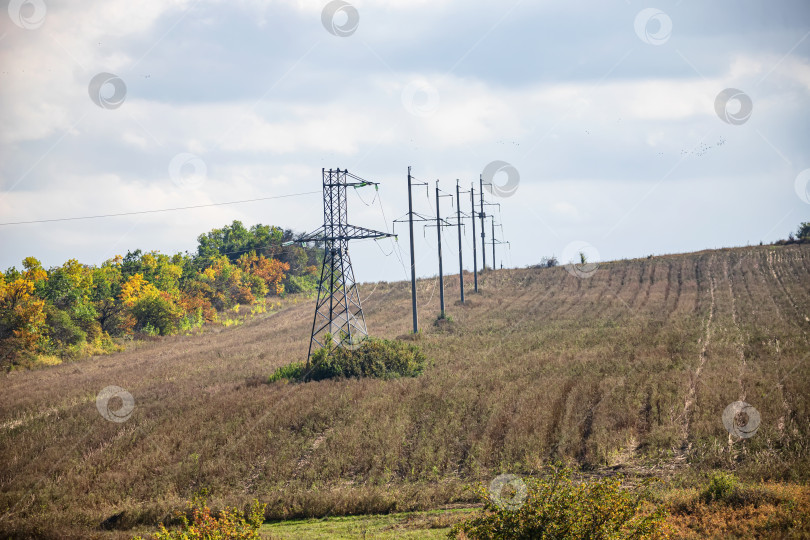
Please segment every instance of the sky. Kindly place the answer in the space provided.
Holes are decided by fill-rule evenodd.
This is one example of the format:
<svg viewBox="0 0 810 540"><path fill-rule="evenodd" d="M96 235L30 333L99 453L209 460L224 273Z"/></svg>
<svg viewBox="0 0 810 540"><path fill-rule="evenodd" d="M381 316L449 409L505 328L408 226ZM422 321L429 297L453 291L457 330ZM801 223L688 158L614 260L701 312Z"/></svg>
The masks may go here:
<svg viewBox="0 0 810 540"><path fill-rule="evenodd" d="M380 185L349 191L349 223L398 234L396 239L354 241L350 250L358 282L408 279L408 225L392 222L407 215L407 168L411 165L415 183L414 210L428 217L436 215L435 186L439 180L441 217L456 214L456 180L462 189L464 267L472 269L469 187L489 179L485 209L497 222L496 265L521 268L553 255L565 264L584 250L593 262L752 244L785 238L810 216L810 4L806 1L607 1L343 0L214 0L106 1L3 0L0 28L0 270L35 255L48 268L72 258L94 265L130 250L195 251L197 235L237 220L308 232L322 225L321 169L340 168ZM438 274L436 228L414 227L418 276ZM458 230L443 229L444 272L458 272ZM91 219L51 220L124 213L128 215ZM196 208L166 212L134 213L191 206Z"/></svg>

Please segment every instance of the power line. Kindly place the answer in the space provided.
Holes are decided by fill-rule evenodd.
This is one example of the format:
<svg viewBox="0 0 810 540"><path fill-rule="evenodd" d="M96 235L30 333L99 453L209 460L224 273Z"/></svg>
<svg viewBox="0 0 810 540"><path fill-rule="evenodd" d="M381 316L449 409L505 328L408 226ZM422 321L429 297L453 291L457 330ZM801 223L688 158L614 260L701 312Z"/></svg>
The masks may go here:
<svg viewBox="0 0 810 540"><path fill-rule="evenodd" d="M41 223L69 221L91 219L115 217L156 213L185 210L228 205L294 197L322 193L319 191L304 192L284 195L272 196L250 199L234 201L180 207L161 209L137 211L109 214L48 219L13 222L0 223L0 226L19 225Z"/></svg>

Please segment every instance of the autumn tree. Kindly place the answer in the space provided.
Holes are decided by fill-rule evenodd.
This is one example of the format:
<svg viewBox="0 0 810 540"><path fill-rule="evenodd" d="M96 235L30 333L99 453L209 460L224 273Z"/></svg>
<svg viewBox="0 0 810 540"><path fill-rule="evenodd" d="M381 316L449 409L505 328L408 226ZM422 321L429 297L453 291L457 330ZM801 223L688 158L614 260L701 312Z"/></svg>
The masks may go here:
<svg viewBox="0 0 810 540"><path fill-rule="evenodd" d="M21 355L35 352L43 334L45 319L45 302L34 295L35 287L34 278L39 275L29 270L25 273L10 281L0 272L0 362L6 363L9 359L13 362Z"/></svg>
<svg viewBox="0 0 810 540"><path fill-rule="evenodd" d="M213 264L204 270L200 276L200 280L206 287L206 292L211 303L218 311L233 307L236 303L251 304L256 299L248 285L243 280L243 271L237 266L231 263L225 255L214 258Z"/></svg>
<svg viewBox="0 0 810 540"><path fill-rule="evenodd" d="M258 277L267 286L267 290L271 291L277 295L283 294L284 288L283 281L285 278L285 272L290 270L290 264L274 259L270 259L252 252L243 255L239 258L238 263L241 269L248 274Z"/></svg>

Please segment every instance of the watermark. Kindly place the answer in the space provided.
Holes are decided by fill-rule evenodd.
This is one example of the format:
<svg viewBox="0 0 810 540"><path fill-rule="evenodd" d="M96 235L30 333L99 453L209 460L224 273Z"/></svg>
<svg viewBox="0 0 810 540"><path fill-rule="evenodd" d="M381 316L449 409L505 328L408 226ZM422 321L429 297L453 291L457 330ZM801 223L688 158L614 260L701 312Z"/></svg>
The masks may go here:
<svg viewBox="0 0 810 540"><path fill-rule="evenodd" d="M127 89L126 85L122 79L116 75L109 73L103 72L94 76L91 80L88 87L88 92L91 99L97 106L106 109L116 109L122 105L126 97Z"/></svg>
<svg viewBox="0 0 810 540"><path fill-rule="evenodd" d="M759 412L751 405L742 401L735 401L727 406L722 415L722 421L727 431L731 434L741 438L750 438L756 433L760 425L761 419Z"/></svg>
<svg viewBox="0 0 810 540"><path fill-rule="evenodd" d="M495 160L485 166L482 172L482 178L484 182L484 188L490 193L495 196L503 198L511 197L516 191L520 182L520 175L516 168L507 162ZM506 181L502 182L496 182L496 178L503 178L504 173L506 176Z"/></svg>
<svg viewBox="0 0 810 540"><path fill-rule="evenodd" d="M118 386L107 386L100 391L96 399L96 405L98 410L102 417L111 422L122 423L129 419L134 409L135 404L133 396L126 390Z"/></svg>
<svg viewBox="0 0 810 540"><path fill-rule="evenodd" d="M183 189L195 189L200 187L207 181L207 164L198 156L191 153L179 153L173 157L169 164L168 171L171 179L174 184Z"/></svg>
<svg viewBox="0 0 810 540"><path fill-rule="evenodd" d="M563 251L560 260L565 265L565 269L572 275L579 278L589 278L599 269L600 256L596 248L587 242L583 241L575 241L568 244Z"/></svg>
<svg viewBox="0 0 810 540"><path fill-rule="evenodd" d="M404 107L409 113L415 116L426 118L432 116L438 109L440 100L438 90L427 81L420 79L408 83L403 89L401 93L401 100Z"/></svg>
<svg viewBox="0 0 810 540"><path fill-rule="evenodd" d="M667 14L659 9L653 8L647 8L640 11L636 16L634 23L635 32L639 38L644 42L651 45L662 45L668 41L671 36L672 30L672 20Z"/></svg>
<svg viewBox="0 0 810 540"><path fill-rule="evenodd" d="M342 336L338 345L343 348L352 351L357 350L362 344L366 336L358 331L356 331L350 335L346 334Z"/></svg>
<svg viewBox="0 0 810 540"><path fill-rule="evenodd" d="M354 350L358 349L366 338L367 333L362 330L363 327L356 317L352 316L347 317L345 313L334 318L330 325L330 333L332 341L335 346L349 350ZM351 288L348 296L352 296Z"/></svg>
<svg viewBox="0 0 810 540"><path fill-rule="evenodd" d="M342 0L333 0L326 4L321 13L321 18L323 25L329 33L335 36L342 37L346 37L350 36L357 30L359 23L359 14L356 8L352 5Z"/></svg>
<svg viewBox="0 0 810 540"><path fill-rule="evenodd" d="M43 0L10 0L8 7L8 13L12 22L19 27L24 29L31 30L39 28L44 22L47 12L45 4Z"/></svg>
<svg viewBox="0 0 810 540"><path fill-rule="evenodd" d="M810 204L810 168L802 171L797 175L795 182L795 191L799 198L805 203Z"/></svg>
<svg viewBox="0 0 810 540"><path fill-rule="evenodd" d="M715 101L715 110L719 118L725 122L732 125L742 125L750 118L753 107L753 103L750 97L741 90L733 88L727 88L719 93Z"/></svg>
<svg viewBox="0 0 810 540"><path fill-rule="evenodd" d="M489 492L490 498L495 505L504 510L516 511L523 505L527 497L528 493L527 487L521 478L516 475L510 474L502 474L493 479L489 486Z"/></svg>

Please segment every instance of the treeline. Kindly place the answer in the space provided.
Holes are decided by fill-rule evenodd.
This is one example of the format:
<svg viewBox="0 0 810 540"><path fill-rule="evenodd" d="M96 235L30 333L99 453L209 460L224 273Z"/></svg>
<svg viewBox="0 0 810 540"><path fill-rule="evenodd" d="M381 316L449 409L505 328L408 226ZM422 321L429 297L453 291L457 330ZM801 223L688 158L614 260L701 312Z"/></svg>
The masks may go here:
<svg viewBox="0 0 810 540"><path fill-rule="evenodd" d="M0 274L0 365L7 368L104 352L117 349L115 338L130 337L140 334L167 335L191 330L207 321L217 321L220 313L235 306L263 303L266 297L315 290L321 255L319 249L283 244L296 238L293 231L259 224L248 229L238 220L230 225L199 235L196 253L163 254L156 251L143 252L139 249L106 261L99 266L87 265L72 259L57 267L45 269L35 257L28 257L22 261L22 270L12 267Z"/></svg>

